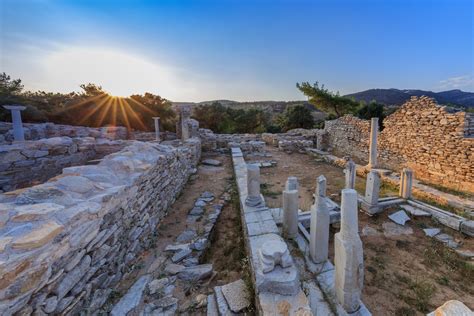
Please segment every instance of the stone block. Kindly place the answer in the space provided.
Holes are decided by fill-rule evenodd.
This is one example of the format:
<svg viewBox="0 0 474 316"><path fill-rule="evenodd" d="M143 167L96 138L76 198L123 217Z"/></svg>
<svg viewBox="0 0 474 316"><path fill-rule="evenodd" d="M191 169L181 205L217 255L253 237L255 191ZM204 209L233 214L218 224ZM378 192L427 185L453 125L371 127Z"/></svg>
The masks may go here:
<svg viewBox="0 0 474 316"><path fill-rule="evenodd" d="M144 275L138 279L127 292L113 308L110 312L112 316L126 316L130 312L134 311L138 306L141 303L144 290L151 279L151 275Z"/></svg>

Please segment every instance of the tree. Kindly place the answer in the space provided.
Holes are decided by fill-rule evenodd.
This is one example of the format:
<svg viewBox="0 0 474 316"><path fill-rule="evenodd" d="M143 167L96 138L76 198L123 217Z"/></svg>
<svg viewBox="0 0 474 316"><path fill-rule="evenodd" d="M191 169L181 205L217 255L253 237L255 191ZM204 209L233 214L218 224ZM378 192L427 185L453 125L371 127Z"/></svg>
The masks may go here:
<svg viewBox="0 0 474 316"><path fill-rule="evenodd" d="M294 105L296 106L287 107L284 113L280 115L276 118L277 125L284 131L289 131L287 130L298 128L302 128L309 129L314 127L314 120L310 110L302 105Z"/></svg>
<svg viewBox="0 0 474 316"><path fill-rule="evenodd" d="M329 89L325 89L324 85L319 86L318 82L312 85L308 82L302 82L301 84L297 82L296 87L308 97L310 103L314 105L318 109L329 114L334 114L339 117L345 114L353 113L358 109L359 103L352 99L345 97L339 95L339 93L334 93L327 90Z"/></svg>
<svg viewBox="0 0 474 316"><path fill-rule="evenodd" d="M149 130L154 130L154 124L151 118L152 116L160 117L160 123L163 129L168 130L175 130L176 114L172 107L172 103L168 100L158 95L156 95L147 92L143 95L133 95L124 100L130 100L130 102L127 102L136 115L138 115L142 118Z"/></svg>

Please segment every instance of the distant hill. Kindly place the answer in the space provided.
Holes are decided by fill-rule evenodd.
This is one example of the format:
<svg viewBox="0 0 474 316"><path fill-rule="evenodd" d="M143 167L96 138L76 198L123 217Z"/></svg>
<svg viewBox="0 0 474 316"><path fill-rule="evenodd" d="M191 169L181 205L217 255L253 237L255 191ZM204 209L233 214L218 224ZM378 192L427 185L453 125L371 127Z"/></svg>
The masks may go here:
<svg viewBox="0 0 474 316"><path fill-rule="evenodd" d="M465 107L474 107L474 93L470 92L466 92L459 90L452 90L440 92L436 92L420 90L410 90L388 89L370 89L368 90L346 95L348 97L353 97L355 100L369 102L373 100L389 106L399 106L406 102L412 96L421 96L423 95L434 98L440 104L447 104Z"/></svg>

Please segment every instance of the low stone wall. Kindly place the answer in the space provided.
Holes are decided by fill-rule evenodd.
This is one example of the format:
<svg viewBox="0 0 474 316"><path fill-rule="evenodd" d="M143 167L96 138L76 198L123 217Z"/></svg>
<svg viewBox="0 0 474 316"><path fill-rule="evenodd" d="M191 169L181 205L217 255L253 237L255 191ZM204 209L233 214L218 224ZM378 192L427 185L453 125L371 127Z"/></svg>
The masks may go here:
<svg viewBox="0 0 474 316"><path fill-rule="evenodd" d="M177 148L151 143L134 142L121 151L107 156L97 165L72 167L64 169L63 174L46 183L0 197L0 315L10 315L17 312L24 314L77 314L81 311L91 314L102 306L123 276L129 273L137 254L150 246L156 225L165 214L183 188L189 176L193 172L200 157L200 140L193 137Z"/></svg>
<svg viewBox="0 0 474 316"><path fill-rule="evenodd" d="M465 112L450 112L448 108L437 105L433 99L425 97L418 98L414 97L395 112L384 120L384 128L378 138L378 159L380 167L400 171L403 167L408 167L414 170L416 178L425 182L463 191L474 193L474 138L468 137L469 127L469 118ZM334 152L351 156L363 163L367 163L369 144L370 122L350 116L345 116L335 120L326 122L325 129L328 143Z"/></svg>
<svg viewBox="0 0 474 316"><path fill-rule="evenodd" d="M124 139L128 139L129 135L127 129L121 126L113 127L112 126L108 127L94 128L82 126L77 126L65 125L50 123L43 123L39 124L25 123L24 125L25 140L38 140L44 138L49 138L67 136L72 138L75 137L83 137L104 138L113 140ZM7 122L0 122L0 144L5 143L11 143L13 140L13 135L12 124Z"/></svg>
<svg viewBox="0 0 474 316"><path fill-rule="evenodd" d="M263 152L265 143L261 141L263 136L260 134L214 134L210 129L201 129L199 131L199 136L202 141L203 150L206 151L220 150L224 149L226 150L232 147L240 147L243 152Z"/></svg>
<svg viewBox="0 0 474 316"><path fill-rule="evenodd" d="M126 145L127 141L113 141L106 139L95 139L91 137L78 138L62 137L54 137L52 138L47 138L36 141L28 141L10 144L11 145L0 145L0 192L4 192L44 182L54 176L60 174L62 169L66 167L83 164L93 159L101 158L106 155L121 149Z"/></svg>

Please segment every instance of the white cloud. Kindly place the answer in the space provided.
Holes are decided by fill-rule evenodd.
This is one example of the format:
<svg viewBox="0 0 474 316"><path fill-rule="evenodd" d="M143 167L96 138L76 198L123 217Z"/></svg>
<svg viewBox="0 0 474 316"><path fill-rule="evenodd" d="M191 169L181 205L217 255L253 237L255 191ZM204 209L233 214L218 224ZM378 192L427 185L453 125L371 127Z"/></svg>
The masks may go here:
<svg viewBox="0 0 474 316"><path fill-rule="evenodd" d="M439 85L441 89L473 89L474 87L474 79L472 75L464 75L462 76L452 77L445 80L440 81L440 85Z"/></svg>

